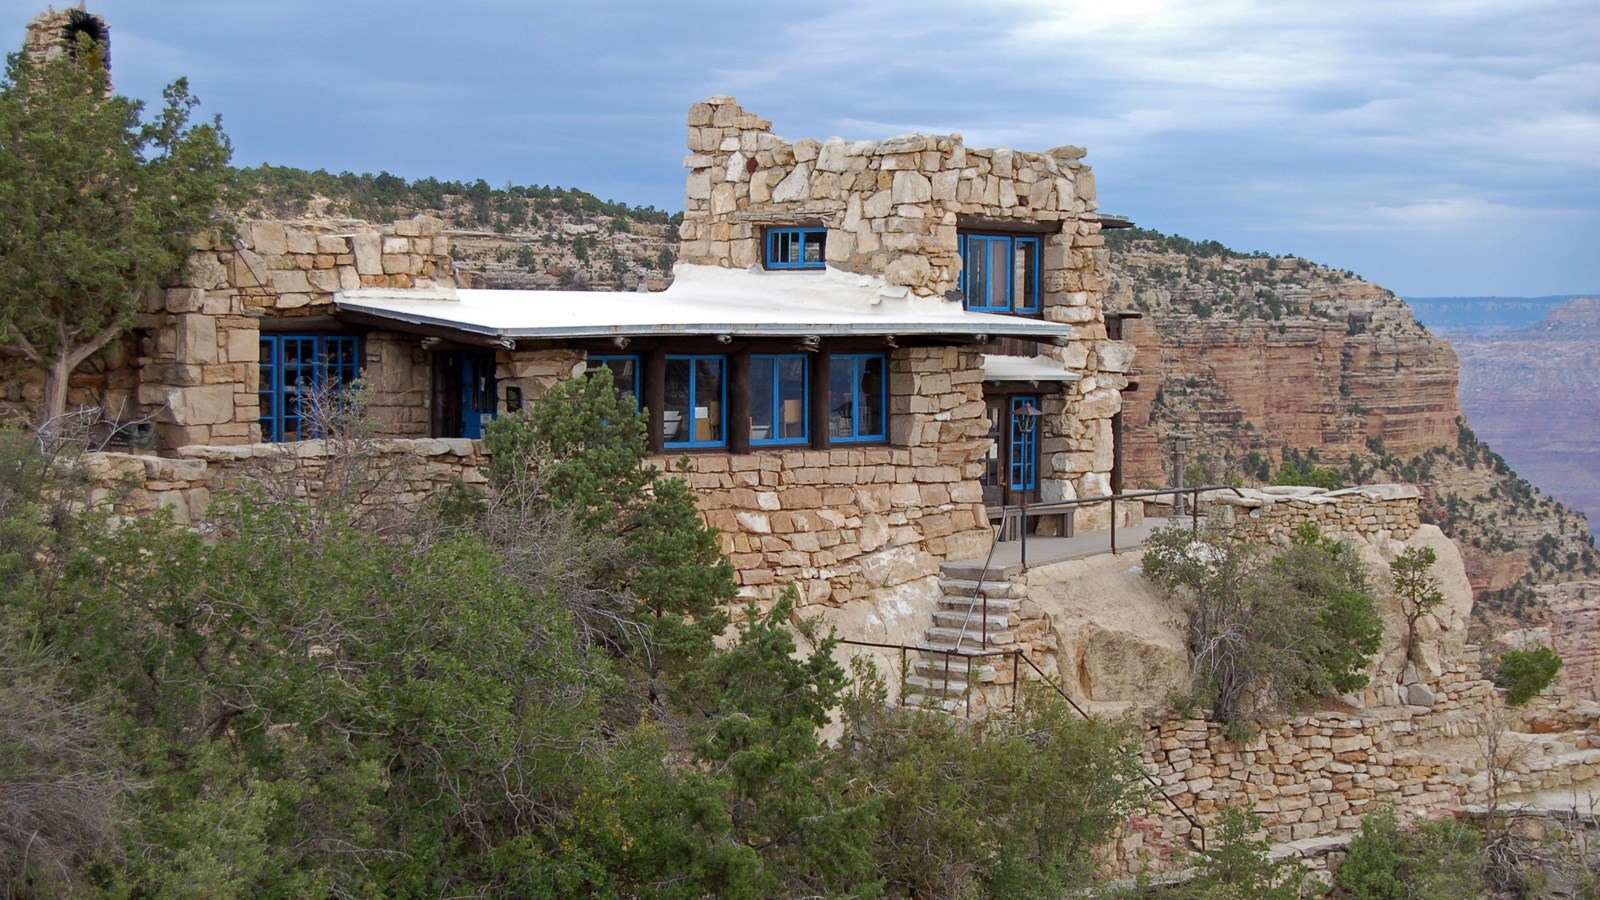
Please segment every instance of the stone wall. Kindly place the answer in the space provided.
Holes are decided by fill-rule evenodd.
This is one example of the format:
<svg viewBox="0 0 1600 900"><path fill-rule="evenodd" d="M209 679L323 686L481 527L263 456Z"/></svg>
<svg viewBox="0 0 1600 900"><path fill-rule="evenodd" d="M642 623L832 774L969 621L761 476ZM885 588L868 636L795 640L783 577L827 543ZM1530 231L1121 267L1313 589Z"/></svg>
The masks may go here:
<svg viewBox="0 0 1600 900"><path fill-rule="evenodd" d="M1362 815L1388 802L1407 815L1428 815L1486 801L1489 784L1483 735L1498 728L1503 764L1502 799L1592 781L1600 770L1600 743L1594 706L1572 702L1558 686L1518 709L1506 709L1497 690L1471 662L1455 661L1432 686L1437 702L1430 708L1415 706L1361 708L1349 713L1317 713L1268 727L1247 741L1228 741L1217 724L1203 719L1171 719L1147 728L1141 760L1177 805L1208 824L1224 806L1248 806L1261 815L1268 835L1278 843L1356 830ZM1160 828L1135 829L1142 843L1172 847L1190 830L1187 821L1160 802L1150 809Z"/></svg>
<svg viewBox="0 0 1600 900"><path fill-rule="evenodd" d="M138 408L153 414L164 446L250 444L259 441L259 337L262 331L291 326L275 321L330 315L334 291L373 287L423 288L454 283L442 222L426 216L368 230L344 232L331 225L263 220L239 223L237 235L198 235L179 284L153 294L135 326L151 337L142 350ZM367 336L366 362L379 381L374 412L393 435L418 436L429 433L427 363L414 338L375 332Z"/></svg>
<svg viewBox="0 0 1600 900"><path fill-rule="evenodd" d="M1247 535L1282 543L1304 523L1313 523L1328 536L1349 536L1368 540L1381 539L1408 540L1419 528L1419 490L1413 485L1389 484L1364 486L1338 490L1303 487L1242 488L1237 491L1213 491L1200 495L1201 515L1217 517L1222 524L1231 524Z"/></svg>
<svg viewBox="0 0 1600 900"><path fill-rule="evenodd" d="M1049 501L1108 495L1113 441L1111 417L1119 411L1133 353L1131 345L1108 340L1102 310L1107 258L1095 203L1095 183L1081 147L1062 146L1043 153L967 147L959 135L906 135L879 141L788 141L772 133L770 121L749 114L730 97L714 97L689 109L686 205L679 258L682 262L737 268L761 266L766 225L824 225L828 230L826 264L851 272L877 275L922 297L959 298L960 229L1037 233L1042 242L1041 301L1045 320L1074 325L1074 338L1064 347L1041 348L1085 378L1055 394L1042 390L1041 493ZM1091 519L1104 516L1100 510L1086 510Z"/></svg>
<svg viewBox="0 0 1600 900"><path fill-rule="evenodd" d="M253 483L274 495L316 498L345 450L332 442L315 441L237 446L195 446L179 448L172 457L110 452L88 453L84 464L93 485L90 502L108 504L114 516L136 517L167 508L179 524L202 523L212 500L219 492L237 489L242 483ZM362 469L373 479L368 490L376 503L414 508L458 478L473 485L485 483L478 467L485 461L478 442L462 439L426 439L418 440L382 440L363 447Z"/></svg>

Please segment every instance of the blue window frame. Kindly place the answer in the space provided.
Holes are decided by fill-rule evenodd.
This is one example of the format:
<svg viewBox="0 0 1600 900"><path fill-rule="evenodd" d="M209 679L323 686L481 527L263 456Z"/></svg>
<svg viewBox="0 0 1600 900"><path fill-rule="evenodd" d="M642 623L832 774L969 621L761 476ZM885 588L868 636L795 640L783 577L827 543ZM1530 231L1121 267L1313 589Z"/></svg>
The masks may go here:
<svg viewBox="0 0 1600 900"><path fill-rule="evenodd" d="M829 437L832 442L843 443L886 440L887 380L887 357L880 353L836 354L831 356L829 375Z"/></svg>
<svg viewBox="0 0 1600 900"><path fill-rule="evenodd" d="M602 367L609 368L612 374L614 386L620 394L632 398L637 408L639 403L640 389L640 359L639 355L619 354L593 354L588 357L587 373L592 373Z"/></svg>
<svg viewBox="0 0 1600 900"><path fill-rule="evenodd" d="M971 311L1031 314L1040 313L1040 272L1041 242L1038 237L963 233L959 238L963 265L958 284L963 293L965 308Z"/></svg>
<svg viewBox="0 0 1600 900"><path fill-rule="evenodd" d="M808 407L809 360L802 354L788 354L780 355L752 354L750 367L751 425L750 443L755 446L803 444L809 442Z"/></svg>
<svg viewBox="0 0 1600 900"><path fill-rule="evenodd" d="M1012 491L1032 490L1037 487L1038 438L1037 422L1030 428L1025 428L1018 411L1029 405L1037 406L1037 397L1032 395L1014 395L1009 399L1010 421L1009 486Z"/></svg>
<svg viewBox="0 0 1600 900"><path fill-rule="evenodd" d="M667 355L665 367L663 418L663 446L669 448L705 448L726 446L727 357L720 355Z"/></svg>
<svg viewBox="0 0 1600 900"><path fill-rule="evenodd" d="M788 227L784 228L770 228L766 230L765 263L768 269L821 269L825 267L825 249L827 233L825 228Z"/></svg>
<svg viewBox="0 0 1600 900"><path fill-rule="evenodd" d="M259 422L263 440L273 442L296 441L316 437L310 423L305 422L305 397L327 385L347 385L360 377L360 347L358 337L345 335L297 335L263 335L260 339Z"/></svg>

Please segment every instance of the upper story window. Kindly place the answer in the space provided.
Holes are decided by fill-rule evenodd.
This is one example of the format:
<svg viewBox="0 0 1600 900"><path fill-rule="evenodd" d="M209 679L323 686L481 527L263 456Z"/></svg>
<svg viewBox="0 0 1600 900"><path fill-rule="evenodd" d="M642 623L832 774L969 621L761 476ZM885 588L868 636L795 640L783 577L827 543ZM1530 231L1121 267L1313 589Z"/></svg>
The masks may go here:
<svg viewBox="0 0 1600 900"><path fill-rule="evenodd" d="M1038 237L989 234L962 233L960 243L963 264L960 282L965 308L971 311L1031 314L1040 313L1040 272L1041 242Z"/></svg>
<svg viewBox="0 0 1600 900"><path fill-rule="evenodd" d="M886 419L887 401L887 357L881 353L833 354L829 374L829 439L838 443L881 441L887 439Z"/></svg>
<svg viewBox="0 0 1600 900"><path fill-rule="evenodd" d="M665 363L663 418L663 445L668 448L726 447L726 378L727 358L719 355L667 355Z"/></svg>
<svg viewBox="0 0 1600 900"><path fill-rule="evenodd" d="M640 379L640 359L639 355L623 354L597 354L588 356L586 374L591 373L602 367L610 369L614 386L619 394L630 398L636 407L639 405Z"/></svg>
<svg viewBox="0 0 1600 900"><path fill-rule="evenodd" d="M825 267L826 229L818 227L775 227L766 229L765 264L768 269L821 269Z"/></svg>
<svg viewBox="0 0 1600 900"><path fill-rule="evenodd" d="M282 334L261 336L259 344L260 375L258 393L260 408L259 422L263 440L271 442L296 441L316 437L313 405L319 397L327 397L327 390L354 382L361 375L359 338L346 335Z"/></svg>
<svg viewBox="0 0 1600 900"><path fill-rule="evenodd" d="M751 445L808 444L808 399L809 359L803 354L770 355L752 354L750 367L751 421Z"/></svg>

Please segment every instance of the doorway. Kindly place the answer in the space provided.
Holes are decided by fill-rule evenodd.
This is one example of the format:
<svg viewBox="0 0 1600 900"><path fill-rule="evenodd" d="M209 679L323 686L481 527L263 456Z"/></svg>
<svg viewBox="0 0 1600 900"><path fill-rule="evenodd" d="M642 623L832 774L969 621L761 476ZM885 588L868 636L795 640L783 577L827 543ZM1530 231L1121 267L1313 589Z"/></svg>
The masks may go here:
<svg viewBox="0 0 1600 900"><path fill-rule="evenodd" d="M495 377L495 360L493 351L465 350L435 351L433 371L433 396L434 402L433 431L435 437L455 437L481 439L489 422L495 418L497 411L497 385Z"/></svg>
<svg viewBox="0 0 1600 900"><path fill-rule="evenodd" d="M1030 502L1038 500L1039 436L1037 427L1024 426L1019 411L1027 407L1037 408L1039 395L1030 393L1008 393L1004 394L985 394L988 411L990 444L985 456L982 477L983 499L986 506L1006 506L1021 503L1025 494Z"/></svg>

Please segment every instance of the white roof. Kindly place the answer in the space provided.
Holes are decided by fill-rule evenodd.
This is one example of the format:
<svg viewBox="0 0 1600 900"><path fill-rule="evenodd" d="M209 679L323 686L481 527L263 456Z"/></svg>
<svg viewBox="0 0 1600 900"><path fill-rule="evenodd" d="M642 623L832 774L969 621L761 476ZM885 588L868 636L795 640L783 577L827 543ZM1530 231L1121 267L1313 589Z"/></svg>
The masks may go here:
<svg viewBox="0 0 1600 900"><path fill-rule="evenodd" d="M1026 317L966 312L958 301L919 297L876 277L846 273L832 268L805 272L731 269L681 264L674 268L674 282L664 293L457 289L364 289L335 293L335 309L417 326L434 326L497 339L736 334L744 336L867 335L1006 335L1062 342L1073 334L1072 326Z"/></svg>
<svg viewBox="0 0 1600 900"><path fill-rule="evenodd" d="M1083 374L1067 370L1061 362L1048 356L1037 356L1031 357L985 354L983 364L984 381L1068 382L1082 380Z"/></svg>

